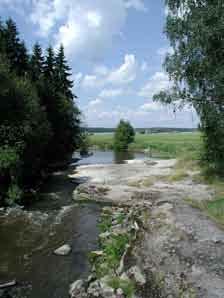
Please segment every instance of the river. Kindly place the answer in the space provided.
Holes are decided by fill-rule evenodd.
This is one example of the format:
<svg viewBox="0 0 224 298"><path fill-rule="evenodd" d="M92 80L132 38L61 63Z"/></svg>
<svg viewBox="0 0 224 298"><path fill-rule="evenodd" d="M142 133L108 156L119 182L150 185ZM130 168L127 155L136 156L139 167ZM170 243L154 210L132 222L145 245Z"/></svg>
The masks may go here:
<svg viewBox="0 0 224 298"><path fill-rule="evenodd" d="M0 213L0 284L15 279L17 282L17 286L7 290L0 290L0 297L9 298L13 297L24 298L63 298L68 297L68 292L69 286L73 281L87 276L89 272L88 252L98 248L98 219L102 208L96 204L77 205L73 200L72 194L80 181L68 177L69 172L74 170L75 166L90 164L113 163L122 163L127 159L141 159L145 158L145 154L137 154L125 153L115 154L111 151L94 151L93 155L81 160L75 165L73 163L68 171L55 173L51 176L42 188L38 200L24 210L18 209L11 209L6 213L4 212ZM63 257L54 255L53 251L65 243L71 245L73 251L67 256Z"/></svg>

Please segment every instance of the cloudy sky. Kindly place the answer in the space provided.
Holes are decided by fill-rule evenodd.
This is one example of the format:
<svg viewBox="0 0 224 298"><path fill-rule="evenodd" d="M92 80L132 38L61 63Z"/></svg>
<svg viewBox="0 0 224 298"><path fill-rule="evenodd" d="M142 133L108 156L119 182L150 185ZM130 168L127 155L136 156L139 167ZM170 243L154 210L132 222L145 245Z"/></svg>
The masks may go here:
<svg viewBox="0 0 224 298"><path fill-rule="evenodd" d="M64 44L68 60L72 68L75 84L74 91L79 98L78 103L84 115L85 122L90 126L114 127L121 118L129 119L137 127L167 126L172 127L195 127L197 123L197 118L194 112L188 108L173 115L172 109L168 107L163 107L151 101L153 94L168 87L170 83L162 67L162 63L166 52L170 50L168 41L163 33L165 18L164 0L0 0L0 16L4 19L10 16L16 21L22 37L30 48L36 40L45 48L51 43L56 49L60 43Z"/></svg>

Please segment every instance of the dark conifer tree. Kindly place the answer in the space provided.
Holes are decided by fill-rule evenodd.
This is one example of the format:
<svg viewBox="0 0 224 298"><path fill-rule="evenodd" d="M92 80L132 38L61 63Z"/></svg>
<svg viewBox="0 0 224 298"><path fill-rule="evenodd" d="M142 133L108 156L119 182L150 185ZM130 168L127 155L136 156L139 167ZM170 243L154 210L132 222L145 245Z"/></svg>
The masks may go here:
<svg viewBox="0 0 224 298"><path fill-rule="evenodd" d="M44 76L47 81L53 83L53 80L55 80L55 56L53 48L51 46L47 48L46 53L47 51L44 66Z"/></svg>
<svg viewBox="0 0 224 298"><path fill-rule="evenodd" d="M5 52L5 41L4 32L5 34L4 30L4 26L0 18L0 54L4 54L2 53Z"/></svg>
<svg viewBox="0 0 224 298"><path fill-rule="evenodd" d="M23 41L19 44L18 49L18 56L17 69L17 73L19 76L23 76L26 75L29 80L29 68L30 70L29 56L27 52L27 50L24 41Z"/></svg>
<svg viewBox="0 0 224 298"><path fill-rule="evenodd" d="M43 73L44 65L44 58L42 52L41 46L37 43L36 43L33 48L33 52L31 58L30 64L31 72L31 80L35 82L36 82L41 79L41 77Z"/></svg>
<svg viewBox="0 0 224 298"><path fill-rule="evenodd" d="M19 75L25 75L27 72L29 68L29 59L26 48L24 42L21 42L19 38L19 34L16 25L12 19L7 19L6 24L4 31L5 47L5 52L9 61L11 71L15 72Z"/></svg>
<svg viewBox="0 0 224 298"><path fill-rule="evenodd" d="M62 44L59 49L58 53L56 57L55 69L56 73L56 86L57 90L65 96L66 96L67 99L72 99L75 97L72 92L73 85L73 81L68 78L71 76L71 69L68 65L67 61L65 57L64 48Z"/></svg>
<svg viewBox="0 0 224 298"><path fill-rule="evenodd" d="M11 18L5 23L0 22L0 205L8 200L11 202L19 201L24 190L34 186L45 171L49 169L49 165L69 162L72 154L79 144L80 140L80 112L73 100L76 96L72 93L73 83L70 78L71 74L71 70L65 57L63 45L61 46L56 56L52 47L49 47L46 52L46 57L43 57L41 48L38 43L34 45L33 52L30 58L27 53L27 49L24 43L20 40L16 25Z"/></svg>

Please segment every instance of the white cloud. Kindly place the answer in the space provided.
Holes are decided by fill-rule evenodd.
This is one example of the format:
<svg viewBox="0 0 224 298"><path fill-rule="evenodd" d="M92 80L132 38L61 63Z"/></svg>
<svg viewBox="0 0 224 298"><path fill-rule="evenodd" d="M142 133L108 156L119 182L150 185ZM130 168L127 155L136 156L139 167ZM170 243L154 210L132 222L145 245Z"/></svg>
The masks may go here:
<svg viewBox="0 0 224 298"><path fill-rule="evenodd" d="M94 11L90 11L87 13L87 17L88 25L91 27L96 28L101 26L102 22L102 17L98 12Z"/></svg>
<svg viewBox="0 0 224 298"><path fill-rule="evenodd" d="M96 75L105 76L107 75L109 71L107 67L103 65L99 65L94 68L94 72Z"/></svg>
<svg viewBox="0 0 224 298"><path fill-rule="evenodd" d="M162 105L156 102L149 102L147 103L146 103L141 106L140 105L140 110L147 112L155 111L159 111L163 109Z"/></svg>
<svg viewBox="0 0 224 298"><path fill-rule="evenodd" d="M149 66L147 62L145 61L143 61L141 65L141 69L144 73L145 72L149 70Z"/></svg>
<svg viewBox="0 0 224 298"><path fill-rule="evenodd" d="M125 55L124 62L119 68L114 70L109 74L108 78L108 82L112 83L113 84L126 84L131 82L135 80L136 76L137 69L138 65L134 55Z"/></svg>
<svg viewBox="0 0 224 298"><path fill-rule="evenodd" d="M102 102L102 100L98 98L94 100L93 100L88 103L88 107L94 107L101 104Z"/></svg>
<svg viewBox="0 0 224 298"><path fill-rule="evenodd" d="M30 17L30 19L33 23L34 24L38 26L39 30L38 32L41 36L46 37L50 34L57 21L62 21L67 15L68 10L69 11L70 7L69 3L67 0L61 1L63 0L39 0L37 1L33 1L32 9Z"/></svg>
<svg viewBox="0 0 224 298"><path fill-rule="evenodd" d="M143 87L140 91L138 95L149 99L152 99L153 95L160 92L161 91L165 90L171 86L171 83L167 75L163 72L156 72Z"/></svg>
<svg viewBox="0 0 224 298"><path fill-rule="evenodd" d="M85 88L96 88L100 87L103 83L96 75L85 75L85 76L82 82L82 86Z"/></svg>
<svg viewBox="0 0 224 298"><path fill-rule="evenodd" d="M146 9L142 0L112 0L108 1L102 0L26 0L31 2L31 11L30 18L31 22L37 26L40 35L48 39L54 37L56 47L63 42L67 55L78 56L91 60L97 60L104 54L105 50L110 47L115 38L120 38L123 29L127 18L128 8L133 8L139 11L145 11ZM17 2L23 0L13 0ZM7 2L8 0L1 0Z"/></svg>
<svg viewBox="0 0 224 298"><path fill-rule="evenodd" d="M124 58L124 62L118 68L110 69L110 70L106 67L101 65L95 68L93 74L87 74L84 78L82 84L83 88L95 88L102 87L107 85L120 86L126 85L132 82L136 79L138 68L138 63L134 55L130 54L126 54Z"/></svg>
<svg viewBox="0 0 224 298"><path fill-rule="evenodd" d="M106 98L111 98L119 96L123 94L123 90L121 89L104 89L100 92L99 97Z"/></svg>
<svg viewBox="0 0 224 298"><path fill-rule="evenodd" d="M130 121L136 127L151 127L155 126L184 127L196 127L198 123L198 117L194 111L188 112L181 111L174 114L171 109L161 106L157 108L156 103L145 103L145 107L127 108L129 107L114 106L112 110L95 107L88 108L85 112L87 120L90 126L100 126L115 127L120 119L126 119Z"/></svg>
<svg viewBox="0 0 224 298"><path fill-rule="evenodd" d="M133 8L140 11L146 12L147 10L147 9L143 1L141 0L127 0L125 4L127 8Z"/></svg>

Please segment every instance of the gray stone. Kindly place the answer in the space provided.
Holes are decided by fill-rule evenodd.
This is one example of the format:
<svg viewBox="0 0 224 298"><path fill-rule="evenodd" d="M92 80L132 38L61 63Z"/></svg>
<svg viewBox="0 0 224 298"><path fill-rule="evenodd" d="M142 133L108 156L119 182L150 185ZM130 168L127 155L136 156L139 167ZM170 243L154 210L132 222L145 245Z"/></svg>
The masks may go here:
<svg viewBox="0 0 224 298"><path fill-rule="evenodd" d="M124 293L122 289L120 288L118 289L117 289L116 293L119 297L123 297Z"/></svg>
<svg viewBox="0 0 224 298"><path fill-rule="evenodd" d="M87 294L91 296L89 297L100 297L100 290L101 292L100 284L98 280L97 280L92 283L90 285L87 292L89 293Z"/></svg>
<svg viewBox="0 0 224 298"><path fill-rule="evenodd" d="M132 267L127 271L127 275L131 278L133 278L137 284L141 286L145 285L146 281L146 278L144 274L143 274L138 266L134 266Z"/></svg>
<svg viewBox="0 0 224 298"><path fill-rule="evenodd" d="M69 295L73 298L74 296L74 298L78 298L81 297L79 298L85 297L85 293L84 282L83 280L78 280L76 281L70 285Z"/></svg>
<svg viewBox="0 0 224 298"><path fill-rule="evenodd" d="M71 251L71 246L67 244L64 245L55 250L54 253L55 254L59 256L67 256Z"/></svg>
<svg viewBox="0 0 224 298"><path fill-rule="evenodd" d="M91 251L91 253L90 253L92 257L96 257L103 256L104 252L99 250L100 251Z"/></svg>
<svg viewBox="0 0 224 298"><path fill-rule="evenodd" d="M112 298L117 297L114 294L114 289L107 285L106 283L102 282L100 284L101 288L101 292L100 290L102 296L106 298Z"/></svg>

